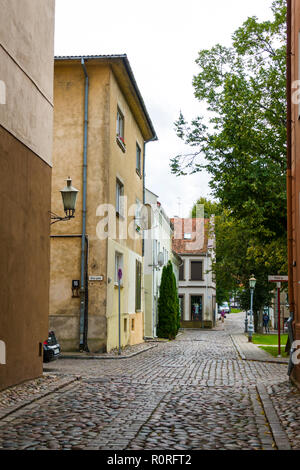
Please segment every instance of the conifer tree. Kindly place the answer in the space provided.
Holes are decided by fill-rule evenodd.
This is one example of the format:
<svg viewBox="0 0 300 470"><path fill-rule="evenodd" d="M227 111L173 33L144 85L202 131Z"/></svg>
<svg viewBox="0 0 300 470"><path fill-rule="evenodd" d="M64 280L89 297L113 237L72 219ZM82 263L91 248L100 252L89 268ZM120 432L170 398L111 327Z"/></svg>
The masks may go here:
<svg viewBox="0 0 300 470"><path fill-rule="evenodd" d="M179 323L179 302L176 281L171 261L169 261L168 265L163 268L158 305L159 322L158 323L158 336L162 338L173 339L175 338L178 332L180 324Z"/></svg>

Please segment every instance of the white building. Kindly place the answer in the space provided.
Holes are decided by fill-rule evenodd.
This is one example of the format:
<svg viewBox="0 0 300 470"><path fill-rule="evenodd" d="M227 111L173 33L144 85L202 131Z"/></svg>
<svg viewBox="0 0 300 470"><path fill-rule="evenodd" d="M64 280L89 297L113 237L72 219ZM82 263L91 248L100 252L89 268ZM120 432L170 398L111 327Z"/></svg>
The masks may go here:
<svg viewBox="0 0 300 470"><path fill-rule="evenodd" d="M175 276L178 286L179 278L179 267L181 263L181 259L177 254L172 252L172 241L173 229L171 225L170 220L167 216L158 200L158 196L146 188L145 193L145 203L151 205L153 210L153 220L152 229L145 232L144 237L145 241L144 268L145 304L145 338L154 338L158 335L156 333L158 321L158 307L159 289L161 281L163 266L167 264L171 259Z"/></svg>
<svg viewBox="0 0 300 470"><path fill-rule="evenodd" d="M173 250L182 258L183 262L180 268L179 283L179 292L181 311L181 326L184 328L212 328L216 320L216 285L213 277L212 268L212 263L214 255L214 237L211 233L211 226L209 219L186 219L176 218L172 220L174 227Z"/></svg>

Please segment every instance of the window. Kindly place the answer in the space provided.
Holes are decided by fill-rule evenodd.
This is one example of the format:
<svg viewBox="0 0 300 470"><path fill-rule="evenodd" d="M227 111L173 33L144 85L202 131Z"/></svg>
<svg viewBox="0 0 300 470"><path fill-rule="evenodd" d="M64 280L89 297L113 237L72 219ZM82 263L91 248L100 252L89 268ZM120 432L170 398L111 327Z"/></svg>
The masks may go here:
<svg viewBox="0 0 300 470"><path fill-rule="evenodd" d="M117 127L116 131L117 133L117 137L122 138L120 139L124 141L124 117L122 113L118 107L117 112Z"/></svg>
<svg viewBox="0 0 300 470"><path fill-rule="evenodd" d="M203 263L200 261L191 261L191 280L194 281L202 281L203 279Z"/></svg>
<svg viewBox="0 0 300 470"><path fill-rule="evenodd" d="M124 319L124 333L128 332L127 331L127 319Z"/></svg>
<svg viewBox="0 0 300 470"><path fill-rule="evenodd" d="M141 176L141 149L137 143L136 145L136 169L137 173Z"/></svg>
<svg viewBox="0 0 300 470"><path fill-rule="evenodd" d="M124 186L117 178L116 185L116 211L117 215L119 215L123 216L123 202L124 190Z"/></svg>
<svg viewBox="0 0 300 470"><path fill-rule="evenodd" d="M192 234L190 233L184 233L184 239L187 240L191 240L192 238Z"/></svg>
<svg viewBox="0 0 300 470"><path fill-rule="evenodd" d="M131 321L131 330L134 331L135 327L135 321L133 318Z"/></svg>
<svg viewBox="0 0 300 470"><path fill-rule="evenodd" d="M140 199L136 199L135 216L135 228L137 232L140 232L141 230L141 208L142 210L141 202L138 200Z"/></svg>
<svg viewBox="0 0 300 470"><path fill-rule="evenodd" d="M123 254L116 252L115 255L115 283L118 283L118 273L119 269L121 269L123 273ZM121 283L122 285L122 280L123 278L122 276Z"/></svg>
<svg viewBox="0 0 300 470"><path fill-rule="evenodd" d="M185 280L184 271L185 264L183 260L183 262L181 266L180 264L179 271L179 281L183 281Z"/></svg>
<svg viewBox="0 0 300 470"><path fill-rule="evenodd" d="M136 261L136 311L140 311L141 309L141 280L142 268L142 264L138 261Z"/></svg>
<svg viewBox="0 0 300 470"><path fill-rule="evenodd" d="M181 320L184 321L184 295L179 295L179 300L180 316Z"/></svg>

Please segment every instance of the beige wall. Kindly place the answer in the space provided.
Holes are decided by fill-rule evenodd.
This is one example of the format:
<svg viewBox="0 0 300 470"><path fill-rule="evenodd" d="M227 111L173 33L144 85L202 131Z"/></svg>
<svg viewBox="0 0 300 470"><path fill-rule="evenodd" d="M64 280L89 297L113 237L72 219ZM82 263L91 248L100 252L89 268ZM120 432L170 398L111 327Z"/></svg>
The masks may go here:
<svg viewBox="0 0 300 470"><path fill-rule="evenodd" d="M108 174L107 158L109 154L108 142L109 104L108 86L109 82L109 69L87 65L89 77L89 106L87 188L87 218L86 231L89 241L88 276L105 275L104 282L91 282L89 286L89 344L95 351L106 346L106 272L107 244L97 238L96 227L99 220L96 214L97 206L106 202ZM62 65L56 63L55 72L54 150L52 188L52 211L61 215L63 209L59 191L64 185L64 179L68 176L72 177L73 184L79 191L75 219L64 223L57 223L52 226L52 235L80 235L82 231L82 208L83 186L82 181L84 124L84 100L85 82L83 70L80 64L72 65ZM79 299L72 299L72 280L80 280L81 238L53 238L51 245L51 288L50 305L51 325L56 331L64 349L78 349L79 341L79 318L80 304ZM64 328L61 316L68 315L68 322Z"/></svg>
<svg viewBox="0 0 300 470"><path fill-rule="evenodd" d="M0 389L40 376L43 370L43 343L48 337L48 327L50 251L50 221L49 217L51 189L52 131L53 106L52 101L53 73L54 25L54 1L50 0L0 0L0 81L5 84L6 97L0 97L0 153L1 157L0 178L0 277L2 289L0 296L0 340L6 343L6 364L0 364Z"/></svg>
<svg viewBox="0 0 300 470"><path fill-rule="evenodd" d="M5 84L6 92L6 106L0 105L0 122L2 126L27 146L42 159L51 165L52 157L53 71L54 38L54 0L21 0L0 0L1 15L0 20L0 61L1 65L0 78Z"/></svg>

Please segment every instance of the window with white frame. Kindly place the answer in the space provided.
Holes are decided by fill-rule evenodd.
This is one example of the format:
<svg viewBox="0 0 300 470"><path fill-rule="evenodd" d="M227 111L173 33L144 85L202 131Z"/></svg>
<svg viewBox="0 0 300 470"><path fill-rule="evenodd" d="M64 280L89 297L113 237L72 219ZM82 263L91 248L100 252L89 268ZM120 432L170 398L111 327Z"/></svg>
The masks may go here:
<svg viewBox="0 0 300 470"><path fill-rule="evenodd" d="M141 203L139 199L136 199L135 216L135 227L137 232L140 232L141 230L141 210L142 208Z"/></svg>
<svg viewBox="0 0 300 470"><path fill-rule="evenodd" d="M136 170L139 175L141 175L141 149L137 142L136 144Z"/></svg>
<svg viewBox="0 0 300 470"><path fill-rule="evenodd" d="M124 196L124 186L122 182L118 179L116 181L116 214L119 215L124 216L123 198Z"/></svg>
<svg viewBox="0 0 300 470"><path fill-rule="evenodd" d="M116 130L117 136L119 138L123 141L124 144L124 115L123 115L118 106L117 111L117 126Z"/></svg>
<svg viewBox="0 0 300 470"><path fill-rule="evenodd" d="M118 252L116 252L115 255L115 283L118 283L118 275L119 269L121 269L123 274L123 254ZM122 275L121 283L122 285L122 281L123 277Z"/></svg>

